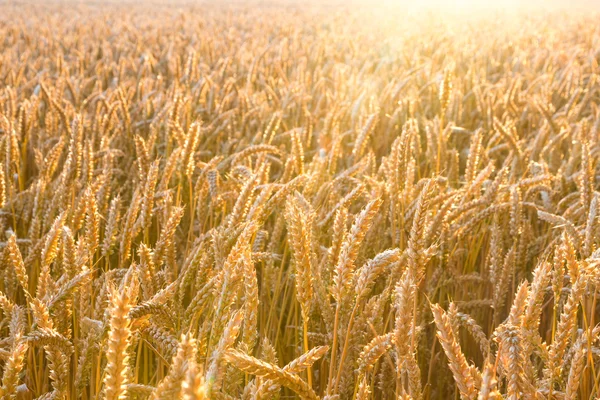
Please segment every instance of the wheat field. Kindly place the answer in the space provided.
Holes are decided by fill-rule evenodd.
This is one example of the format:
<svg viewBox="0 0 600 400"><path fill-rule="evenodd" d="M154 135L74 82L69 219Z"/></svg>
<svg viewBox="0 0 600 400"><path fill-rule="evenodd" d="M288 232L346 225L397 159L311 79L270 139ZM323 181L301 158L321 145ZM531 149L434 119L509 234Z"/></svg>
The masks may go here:
<svg viewBox="0 0 600 400"><path fill-rule="evenodd" d="M473 17L443 12L411 13L366 7L349 10L314 5L168 5L0 4L0 399L416 399L600 399L600 228L600 176L596 168L600 152L600 23L596 13L503 13Z"/></svg>

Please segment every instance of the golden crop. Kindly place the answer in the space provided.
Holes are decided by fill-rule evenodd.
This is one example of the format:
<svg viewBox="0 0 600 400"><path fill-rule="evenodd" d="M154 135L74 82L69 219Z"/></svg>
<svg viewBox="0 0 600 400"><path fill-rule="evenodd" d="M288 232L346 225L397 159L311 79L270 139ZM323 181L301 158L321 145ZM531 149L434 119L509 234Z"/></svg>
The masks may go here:
<svg viewBox="0 0 600 400"><path fill-rule="evenodd" d="M600 397L599 292L600 277L599 176L596 169L600 148L600 26L597 15L540 13L466 17L441 13L407 13L360 6L353 11L309 5L147 5L0 5L0 399L456 399L591 399Z"/></svg>

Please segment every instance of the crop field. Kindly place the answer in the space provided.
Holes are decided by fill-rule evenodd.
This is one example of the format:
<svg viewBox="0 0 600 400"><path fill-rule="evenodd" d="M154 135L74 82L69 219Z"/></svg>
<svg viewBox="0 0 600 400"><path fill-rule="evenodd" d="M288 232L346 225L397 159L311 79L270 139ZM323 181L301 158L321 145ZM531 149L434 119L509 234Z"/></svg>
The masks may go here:
<svg viewBox="0 0 600 400"><path fill-rule="evenodd" d="M482 13L475 16L443 11L415 12L363 6L347 8L309 4L82 4L0 3L0 399L217 399L400 399L600 399L600 202L600 15L590 12Z"/></svg>

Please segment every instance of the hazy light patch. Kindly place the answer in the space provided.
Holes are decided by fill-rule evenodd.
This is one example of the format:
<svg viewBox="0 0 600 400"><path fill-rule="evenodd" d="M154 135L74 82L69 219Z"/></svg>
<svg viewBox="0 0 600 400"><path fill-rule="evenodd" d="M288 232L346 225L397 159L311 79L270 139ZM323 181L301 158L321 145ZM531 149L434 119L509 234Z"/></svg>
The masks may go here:
<svg viewBox="0 0 600 400"><path fill-rule="evenodd" d="M486 0L382 0L375 4L371 2L374 7L399 8L407 10L416 10L441 11L463 13L468 13L476 11L490 11L547 10L596 10L600 9L600 1L596 0L574 0L570 1L564 0L504 0L500 1ZM356 3L363 3L363 1L359 0Z"/></svg>

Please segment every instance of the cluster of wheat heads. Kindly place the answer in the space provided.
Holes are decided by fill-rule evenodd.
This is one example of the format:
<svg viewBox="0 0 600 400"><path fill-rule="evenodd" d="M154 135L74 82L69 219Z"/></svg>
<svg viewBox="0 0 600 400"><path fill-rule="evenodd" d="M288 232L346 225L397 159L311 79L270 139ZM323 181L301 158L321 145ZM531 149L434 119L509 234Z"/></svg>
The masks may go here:
<svg viewBox="0 0 600 400"><path fill-rule="evenodd" d="M456 23L442 16L414 17L363 12L330 14L331 10L267 7L233 10L216 6L178 10L154 7L101 8L45 7L3 6L0 11L0 398L5 399L454 399L592 399L600 395L598 292L600 253L597 159L600 151L599 29L596 18L581 16L508 17Z"/></svg>

